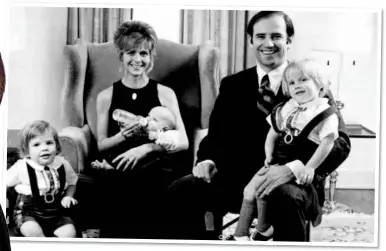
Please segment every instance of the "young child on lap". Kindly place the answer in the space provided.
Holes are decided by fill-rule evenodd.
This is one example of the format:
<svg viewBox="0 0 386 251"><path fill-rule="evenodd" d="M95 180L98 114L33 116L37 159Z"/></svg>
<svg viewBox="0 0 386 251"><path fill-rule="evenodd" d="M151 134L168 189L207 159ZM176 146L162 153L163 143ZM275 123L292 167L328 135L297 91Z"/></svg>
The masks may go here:
<svg viewBox="0 0 386 251"><path fill-rule="evenodd" d="M272 237L274 230L269 220L269 205L265 199L256 196L257 189L265 180L264 174L268 171L269 167L276 164L283 165L295 160L300 160L305 166L297 178L296 183L300 185L312 185L315 170L321 164L331 151L334 141L338 136L338 117L335 109L328 104L328 99L324 97L328 90L329 81L324 76L319 65L313 60L304 59L299 61L289 63L283 74L282 88L284 94L290 97L288 101L275 107L267 120L271 127L266 138L265 149L266 159L263 167L255 175L244 189L244 197L239 220L234 236L228 236L227 240L258 240L265 241ZM257 208L258 221L255 232L249 237L249 228L255 215L256 203Z"/></svg>

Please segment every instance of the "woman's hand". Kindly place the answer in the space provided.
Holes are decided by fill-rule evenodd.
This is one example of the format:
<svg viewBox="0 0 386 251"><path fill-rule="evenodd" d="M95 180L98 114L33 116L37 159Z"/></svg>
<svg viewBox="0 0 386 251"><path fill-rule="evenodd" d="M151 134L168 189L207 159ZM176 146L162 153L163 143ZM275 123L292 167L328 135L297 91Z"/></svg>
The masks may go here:
<svg viewBox="0 0 386 251"><path fill-rule="evenodd" d="M129 168L130 170L134 168L138 162L146 156L150 151L149 147L146 146L148 145L142 145L135 148L133 148L121 154L115 158L112 162L114 164L118 163L116 169L125 171Z"/></svg>
<svg viewBox="0 0 386 251"><path fill-rule="evenodd" d="M139 122L133 122L133 123L126 125L123 126L121 130L121 134L127 139L131 138L132 136L137 134L141 128L141 126Z"/></svg>
<svg viewBox="0 0 386 251"><path fill-rule="evenodd" d="M61 203L64 208L68 208L72 205L76 205L78 202L77 200L72 197L68 196L66 196L62 198Z"/></svg>
<svg viewBox="0 0 386 251"><path fill-rule="evenodd" d="M166 150L168 151L172 151L176 149L178 145L180 139L180 135L179 131L175 130L168 130L170 131L160 132L159 133L157 139L155 142L157 144L161 146Z"/></svg>
<svg viewBox="0 0 386 251"><path fill-rule="evenodd" d="M300 173L299 181L301 185L308 185L312 183L315 172L315 169L311 167L307 166L305 166L301 174Z"/></svg>

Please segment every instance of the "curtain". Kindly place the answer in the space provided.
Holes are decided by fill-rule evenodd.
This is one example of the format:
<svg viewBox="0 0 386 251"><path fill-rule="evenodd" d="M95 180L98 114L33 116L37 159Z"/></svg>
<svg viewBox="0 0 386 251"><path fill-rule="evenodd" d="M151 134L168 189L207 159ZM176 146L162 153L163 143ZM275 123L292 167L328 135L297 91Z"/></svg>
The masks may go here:
<svg viewBox="0 0 386 251"><path fill-rule="evenodd" d="M207 40L213 41L215 46L220 49L220 80L225 76L235 73L255 64L253 53L252 51L248 49L249 45L247 40L246 27L250 16L254 14L248 11L238 10L182 10L182 33L181 42L185 44L199 44Z"/></svg>
<svg viewBox="0 0 386 251"><path fill-rule="evenodd" d="M68 17L67 40L67 44L75 44L77 39L81 39L93 43L100 43L110 41L112 41L115 30L120 26L122 22L127 21L132 19L132 9L106 8L68 8Z"/></svg>

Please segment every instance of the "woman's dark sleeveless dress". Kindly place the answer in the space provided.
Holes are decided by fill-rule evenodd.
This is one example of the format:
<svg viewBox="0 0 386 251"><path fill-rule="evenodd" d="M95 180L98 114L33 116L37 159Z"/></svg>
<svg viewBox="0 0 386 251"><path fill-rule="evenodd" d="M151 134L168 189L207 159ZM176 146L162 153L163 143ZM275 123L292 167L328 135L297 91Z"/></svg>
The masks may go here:
<svg viewBox="0 0 386 251"><path fill-rule="evenodd" d="M161 238L158 234L162 233L161 225L166 204L165 198L167 187L172 180L172 163L169 157L151 154L135 168L124 172L115 170L105 172L100 178L100 187L105 201L100 202L108 206L103 210L106 217L100 233L102 238ZM132 89L124 86L121 80L113 84L112 102L109 110L108 137L112 136L119 132L119 125L112 118L112 114L115 109L122 109L137 115L146 116L153 107L161 105L158 96L157 82L150 79L148 84L144 87L139 89ZM110 150L108 154L110 161L120 154L136 146L149 142L148 139L143 139L134 143L129 140Z"/></svg>

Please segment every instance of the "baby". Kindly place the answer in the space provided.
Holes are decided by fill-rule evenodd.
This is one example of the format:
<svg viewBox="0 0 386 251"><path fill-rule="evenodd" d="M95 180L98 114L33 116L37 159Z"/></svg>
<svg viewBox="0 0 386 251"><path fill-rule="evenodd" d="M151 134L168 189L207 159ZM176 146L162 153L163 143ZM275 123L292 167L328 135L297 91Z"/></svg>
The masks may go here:
<svg viewBox="0 0 386 251"><path fill-rule="evenodd" d="M133 140L140 137L145 136L150 140L161 145L159 142L161 136L163 132L174 129L176 124L174 114L170 110L165 107L161 106L157 106L151 109L147 117L139 116L123 110L118 109L114 110L113 114L113 118L120 126L122 130L128 125L139 122L140 126L138 130L135 133ZM98 169L115 169L112 165L107 162L105 158L101 161L95 161L91 164L93 168Z"/></svg>

